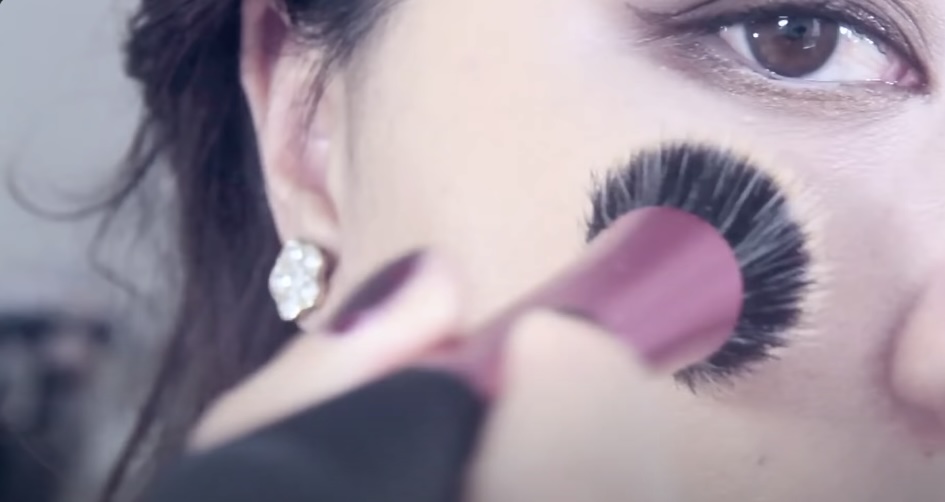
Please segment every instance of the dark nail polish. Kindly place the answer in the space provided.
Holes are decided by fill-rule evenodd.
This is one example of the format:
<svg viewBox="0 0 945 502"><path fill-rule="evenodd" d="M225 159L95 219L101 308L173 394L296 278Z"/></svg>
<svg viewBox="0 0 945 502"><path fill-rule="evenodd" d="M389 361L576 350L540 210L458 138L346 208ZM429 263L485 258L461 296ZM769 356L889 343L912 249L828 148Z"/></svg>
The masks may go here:
<svg viewBox="0 0 945 502"><path fill-rule="evenodd" d="M424 254L418 251L399 258L385 266L357 288L340 307L328 324L329 331L338 334L342 334L349 331L362 320L365 314L380 306L401 289L414 274Z"/></svg>

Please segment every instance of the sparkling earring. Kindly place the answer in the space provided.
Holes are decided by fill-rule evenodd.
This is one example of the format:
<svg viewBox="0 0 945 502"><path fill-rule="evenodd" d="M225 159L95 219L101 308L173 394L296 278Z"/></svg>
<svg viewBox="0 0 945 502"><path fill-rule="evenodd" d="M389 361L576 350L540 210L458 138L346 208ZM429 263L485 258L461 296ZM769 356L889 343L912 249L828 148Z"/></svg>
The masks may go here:
<svg viewBox="0 0 945 502"><path fill-rule="evenodd" d="M274 265L269 278L269 288L276 305L280 318L286 321L294 321L321 306L327 289L327 262L325 252L315 245L297 240L290 240L285 243Z"/></svg>

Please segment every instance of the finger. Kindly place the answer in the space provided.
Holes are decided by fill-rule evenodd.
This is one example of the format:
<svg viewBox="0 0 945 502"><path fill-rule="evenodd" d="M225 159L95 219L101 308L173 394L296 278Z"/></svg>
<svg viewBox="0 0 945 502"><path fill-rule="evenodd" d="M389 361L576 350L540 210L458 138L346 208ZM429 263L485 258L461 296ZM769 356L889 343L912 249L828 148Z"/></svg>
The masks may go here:
<svg viewBox="0 0 945 502"><path fill-rule="evenodd" d="M640 456L640 452L661 451L650 444L659 440L660 431L652 426L635 428L632 424L657 424L643 398L646 384L656 378L642 361L612 336L591 325L573 318L548 312L529 314L516 325L505 359L503 395L494 408L475 467L471 485L472 501L559 501L592 500L601 502L635 500L674 500L671 496L673 481L660 478L661 467L659 458Z"/></svg>
<svg viewBox="0 0 945 502"><path fill-rule="evenodd" d="M216 401L200 422L191 437L191 448L204 449L233 439L347 391L407 361L457 333L460 315L459 286L452 269L442 260L428 253L415 254L396 260L361 284L339 308L322 332L299 336L283 352L245 382Z"/></svg>

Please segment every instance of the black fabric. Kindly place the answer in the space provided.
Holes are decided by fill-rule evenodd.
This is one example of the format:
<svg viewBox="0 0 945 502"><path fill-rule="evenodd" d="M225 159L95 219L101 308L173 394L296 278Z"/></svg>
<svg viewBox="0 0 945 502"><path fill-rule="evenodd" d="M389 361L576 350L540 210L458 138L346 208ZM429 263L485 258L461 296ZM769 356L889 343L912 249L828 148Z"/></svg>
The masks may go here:
<svg viewBox="0 0 945 502"><path fill-rule="evenodd" d="M20 435L7 429L0 424L0 502L49 502L55 500L59 485L59 472L54 470L58 459L46 445L33 437Z"/></svg>
<svg viewBox="0 0 945 502"><path fill-rule="evenodd" d="M460 500L466 466L472 454L484 416L485 404L462 380L441 372L413 369L396 374L290 418L246 438L204 454L183 459L160 480L147 499L151 502L451 502Z"/></svg>

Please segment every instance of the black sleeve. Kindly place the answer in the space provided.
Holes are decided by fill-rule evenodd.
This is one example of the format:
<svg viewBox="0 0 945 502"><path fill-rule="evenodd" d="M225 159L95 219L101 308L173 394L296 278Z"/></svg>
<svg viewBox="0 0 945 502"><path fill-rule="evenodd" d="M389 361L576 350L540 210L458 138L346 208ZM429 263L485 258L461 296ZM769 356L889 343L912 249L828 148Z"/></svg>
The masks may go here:
<svg viewBox="0 0 945 502"><path fill-rule="evenodd" d="M437 371L412 369L401 372L292 417L248 437L212 451L183 459L162 476L146 500L156 502L454 502L460 500L466 467L473 452L484 415L485 402L460 379Z"/></svg>

